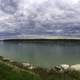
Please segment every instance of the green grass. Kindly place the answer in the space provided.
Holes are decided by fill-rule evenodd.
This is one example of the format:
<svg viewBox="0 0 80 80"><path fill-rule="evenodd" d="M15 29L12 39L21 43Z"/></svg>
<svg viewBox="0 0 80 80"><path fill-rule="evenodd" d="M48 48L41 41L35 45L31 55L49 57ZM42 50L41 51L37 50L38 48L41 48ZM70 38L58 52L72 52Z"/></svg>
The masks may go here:
<svg viewBox="0 0 80 80"><path fill-rule="evenodd" d="M40 80L39 76L33 74L25 71L18 71L12 68L5 64L1 63L0 64L0 80Z"/></svg>

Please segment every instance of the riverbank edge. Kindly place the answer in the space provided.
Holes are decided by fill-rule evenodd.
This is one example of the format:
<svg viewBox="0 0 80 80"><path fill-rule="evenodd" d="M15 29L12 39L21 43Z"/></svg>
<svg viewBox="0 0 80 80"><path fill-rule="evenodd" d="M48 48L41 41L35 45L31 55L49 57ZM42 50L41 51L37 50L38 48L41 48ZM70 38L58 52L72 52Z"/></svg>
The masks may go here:
<svg viewBox="0 0 80 80"><path fill-rule="evenodd" d="M0 61L6 62L11 64L11 63L19 67L24 66L21 68L27 67L25 68L31 69L35 69L39 67L41 67L36 65L35 65L28 62L20 62L7 58L6 58L2 56L0 56ZM55 70L59 69L59 71L68 70L73 70L80 71L80 64L75 64L71 65L65 64L59 64L61 65L53 66L53 68L43 68L42 66L42 68L47 70L51 69L55 69Z"/></svg>
<svg viewBox="0 0 80 80"><path fill-rule="evenodd" d="M0 62L6 65L14 68L15 66L17 70L18 68L23 71L27 71L32 74L35 75L39 76L41 79L42 80L47 80L47 78L53 76L53 80L56 76L56 79L59 75L63 77L65 76L63 75L67 75L67 76L76 80L80 80L80 64L70 65L66 64L62 64L55 66L52 68L45 68L38 66L32 65L34 64L27 63L23 63L12 60L4 57L0 56ZM50 80L52 80L51 78Z"/></svg>

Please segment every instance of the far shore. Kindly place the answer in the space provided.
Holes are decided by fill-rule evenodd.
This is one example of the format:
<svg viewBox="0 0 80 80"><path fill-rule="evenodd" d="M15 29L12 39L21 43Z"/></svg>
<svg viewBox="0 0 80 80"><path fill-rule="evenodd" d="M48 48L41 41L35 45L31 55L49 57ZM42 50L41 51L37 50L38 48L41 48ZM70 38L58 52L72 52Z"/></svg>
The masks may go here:
<svg viewBox="0 0 80 80"><path fill-rule="evenodd" d="M54 38L56 39L8 39L0 40L2 42L24 42L37 43L49 43L52 42L50 43L55 42L65 42L63 43L70 42L74 42L75 43L80 42L80 39L58 39Z"/></svg>
<svg viewBox="0 0 80 80"><path fill-rule="evenodd" d="M65 40L68 41L66 40L79 41L80 40L80 36L56 36L42 35L26 35L20 36L22 35L18 35L16 36L4 36L0 37L0 40L3 41L16 41L14 40L19 41L51 41L62 40L60 41Z"/></svg>

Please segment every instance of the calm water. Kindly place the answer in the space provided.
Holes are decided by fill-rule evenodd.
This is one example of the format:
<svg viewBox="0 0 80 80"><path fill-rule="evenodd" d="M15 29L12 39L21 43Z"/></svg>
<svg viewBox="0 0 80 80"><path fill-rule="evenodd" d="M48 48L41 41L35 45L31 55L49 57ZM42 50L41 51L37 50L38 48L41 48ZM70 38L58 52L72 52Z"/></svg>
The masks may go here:
<svg viewBox="0 0 80 80"><path fill-rule="evenodd" d="M37 42L39 43L33 42L35 43L29 42L19 42L15 41L17 42L0 42L0 56L2 56L12 59L20 61L29 62L31 62L33 64L39 65L43 67L52 67L53 65L64 64L73 64L80 63L80 42L69 42L71 41L65 42L63 41L59 42L61 41L45 42Z"/></svg>

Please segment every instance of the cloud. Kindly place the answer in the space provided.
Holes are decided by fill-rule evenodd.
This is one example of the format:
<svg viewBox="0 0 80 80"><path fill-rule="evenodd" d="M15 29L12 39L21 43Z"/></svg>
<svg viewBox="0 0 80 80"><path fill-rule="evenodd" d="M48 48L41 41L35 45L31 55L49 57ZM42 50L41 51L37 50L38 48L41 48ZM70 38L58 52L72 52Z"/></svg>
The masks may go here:
<svg viewBox="0 0 80 80"><path fill-rule="evenodd" d="M17 6L13 6L13 7L17 7L18 8L13 8L14 10L14 12L10 12L9 14L9 9L5 11L4 10L0 10L0 32L7 32L20 33L21 36L21 34L28 35L36 34L49 35L80 35L80 27L79 29L80 25L80 0L68 0L70 1L66 0L39 0L41 1L35 0L15 0L17 4ZM1 3L0 5L1 7ZM13 11L12 9L11 11Z"/></svg>

